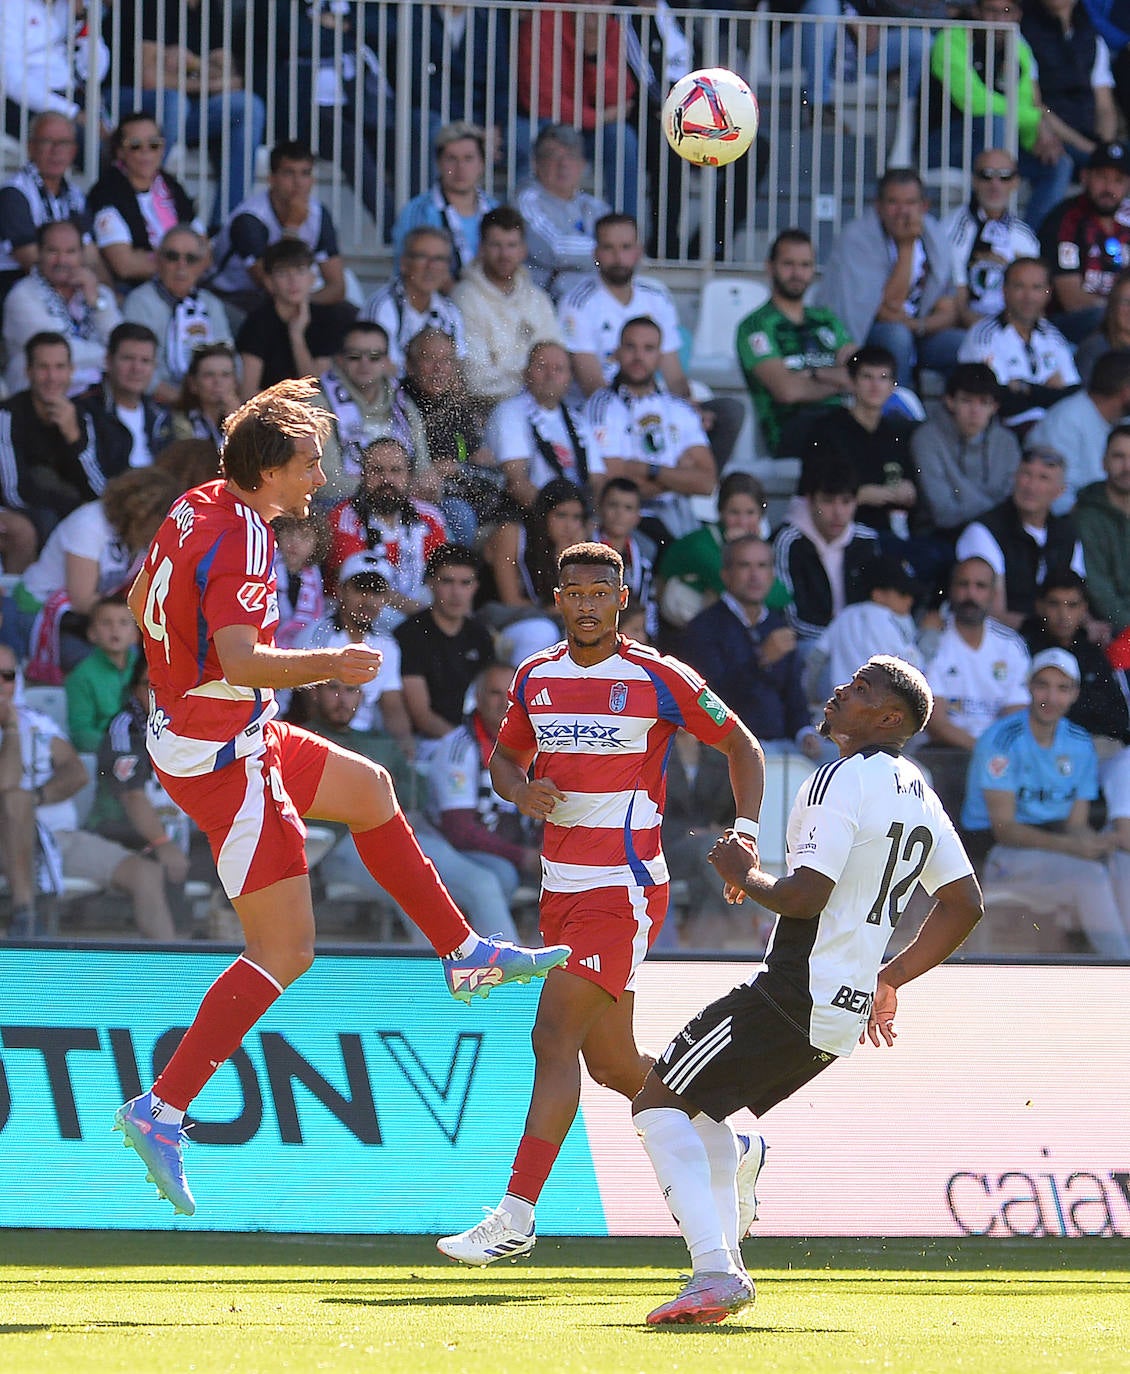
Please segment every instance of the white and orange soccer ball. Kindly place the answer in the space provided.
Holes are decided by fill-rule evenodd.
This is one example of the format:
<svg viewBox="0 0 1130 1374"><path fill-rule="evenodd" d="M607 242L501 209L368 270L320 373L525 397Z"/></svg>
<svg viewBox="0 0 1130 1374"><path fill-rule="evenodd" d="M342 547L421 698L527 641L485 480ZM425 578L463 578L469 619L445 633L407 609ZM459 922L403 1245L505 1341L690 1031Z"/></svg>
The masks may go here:
<svg viewBox="0 0 1130 1374"><path fill-rule="evenodd" d="M682 78L671 88L663 107L662 119L665 135L673 150L682 158L697 165L720 166L733 162L748 151L756 135L759 122L759 110L756 96L744 80L733 72L721 67L693 72Z"/></svg>

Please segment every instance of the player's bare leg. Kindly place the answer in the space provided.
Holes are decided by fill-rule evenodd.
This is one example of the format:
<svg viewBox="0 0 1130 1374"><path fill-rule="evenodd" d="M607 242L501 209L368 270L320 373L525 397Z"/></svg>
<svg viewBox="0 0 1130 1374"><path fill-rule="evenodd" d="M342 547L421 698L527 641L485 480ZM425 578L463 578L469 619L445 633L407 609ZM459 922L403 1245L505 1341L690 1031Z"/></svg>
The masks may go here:
<svg viewBox="0 0 1130 1374"><path fill-rule="evenodd" d="M621 1094L631 1100L639 1093L655 1058L638 1050L634 1030L634 992L626 991L591 1028L580 1049L589 1074L597 1083Z"/></svg>

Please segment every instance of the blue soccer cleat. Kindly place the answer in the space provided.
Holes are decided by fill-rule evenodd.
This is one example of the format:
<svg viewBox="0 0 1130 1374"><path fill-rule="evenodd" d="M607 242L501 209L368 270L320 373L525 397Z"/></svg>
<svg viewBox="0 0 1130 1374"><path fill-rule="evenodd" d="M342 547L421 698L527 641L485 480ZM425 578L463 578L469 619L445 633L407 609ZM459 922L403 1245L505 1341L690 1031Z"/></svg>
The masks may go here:
<svg viewBox="0 0 1130 1374"><path fill-rule="evenodd" d="M510 982L529 983L533 977L545 977L550 970L564 964L572 952L569 946L561 945L530 949L494 937L481 939L476 950L465 959L445 958L441 959L451 996L468 1004L476 996L487 997L492 989Z"/></svg>
<svg viewBox="0 0 1130 1374"><path fill-rule="evenodd" d="M188 1216L194 1215L196 1206L183 1171L182 1146L188 1139L183 1127L153 1120L149 1106L151 1095L147 1093L126 1103L116 1111L114 1130L123 1132L125 1148L135 1148L148 1169L146 1181L155 1183L160 1197L171 1202L176 1212Z"/></svg>
<svg viewBox="0 0 1130 1374"><path fill-rule="evenodd" d="M767 1145L763 1137L756 1133L737 1135L740 1145L744 1146L744 1152L737 1166L736 1179L739 1207L738 1241L744 1240L757 1216L758 1204L756 1189L758 1178L765 1161Z"/></svg>
<svg viewBox="0 0 1130 1374"><path fill-rule="evenodd" d="M744 1273L705 1273L691 1277L676 1298L654 1310L646 1317L647 1324L717 1324L754 1301L755 1291L753 1280Z"/></svg>

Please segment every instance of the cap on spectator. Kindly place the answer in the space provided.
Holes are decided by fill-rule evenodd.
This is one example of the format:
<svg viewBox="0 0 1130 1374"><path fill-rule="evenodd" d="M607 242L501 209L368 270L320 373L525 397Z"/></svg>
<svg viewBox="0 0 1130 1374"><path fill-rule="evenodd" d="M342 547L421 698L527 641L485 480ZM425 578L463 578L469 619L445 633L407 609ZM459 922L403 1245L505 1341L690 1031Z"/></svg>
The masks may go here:
<svg viewBox="0 0 1130 1374"><path fill-rule="evenodd" d="M486 132L479 126L468 121L454 121L441 127L435 136L434 151L437 156L450 144L464 139L472 139L478 144L480 154L486 159Z"/></svg>
<svg viewBox="0 0 1130 1374"><path fill-rule="evenodd" d="M1107 143L1098 143L1090 155L1087 164L1088 169L1114 168L1130 176L1130 149L1123 142L1109 142Z"/></svg>
<svg viewBox="0 0 1130 1374"><path fill-rule="evenodd" d="M1074 655L1062 648L1049 648L1034 655L1029 668L1028 679L1029 683L1037 673L1048 668L1055 668L1077 684L1082 680L1078 662Z"/></svg>
<svg viewBox="0 0 1130 1374"><path fill-rule="evenodd" d="M365 585L376 591L386 592L390 589L385 570L385 563L380 556L370 551L361 551L353 554L346 558L339 571L338 578L339 585L354 580L364 580Z"/></svg>

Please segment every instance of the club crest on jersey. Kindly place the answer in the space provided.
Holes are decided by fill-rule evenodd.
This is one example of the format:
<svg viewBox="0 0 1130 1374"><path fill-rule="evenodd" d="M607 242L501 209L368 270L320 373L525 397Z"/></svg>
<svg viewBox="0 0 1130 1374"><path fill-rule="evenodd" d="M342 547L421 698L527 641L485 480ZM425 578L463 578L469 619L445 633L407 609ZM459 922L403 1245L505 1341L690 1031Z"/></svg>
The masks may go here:
<svg viewBox="0 0 1130 1374"><path fill-rule="evenodd" d="M628 695L628 690L624 682L617 682L610 688L609 705L610 711L618 714L623 712L627 703Z"/></svg>
<svg viewBox="0 0 1130 1374"><path fill-rule="evenodd" d="M1070 776L1073 770L1073 766L1071 758L1066 755L1061 755L1056 757L1056 766L1057 770L1061 776Z"/></svg>
<svg viewBox="0 0 1130 1374"><path fill-rule="evenodd" d="M990 758L987 765L987 770L990 776L995 779L1001 778L1007 771L1009 764L1009 760L1007 756L1003 755L995 755Z"/></svg>
<svg viewBox="0 0 1130 1374"><path fill-rule="evenodd" d="M112 771L116 781L123 784L129 781L133 776L136 770L138 761L136 755L122 755L114 760Z"/></svg>
<svg viewBox="0 0 1130 1374"><path fill-rule="evenodd" d="M267 586L261 582L248 581L243 584L237 593L237 599L240 605L250 614L254 614L265 609L267 602Z"/></svg>

